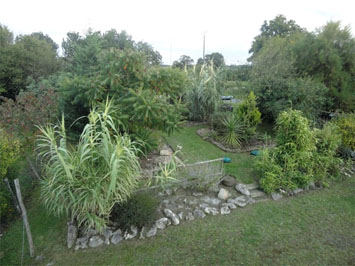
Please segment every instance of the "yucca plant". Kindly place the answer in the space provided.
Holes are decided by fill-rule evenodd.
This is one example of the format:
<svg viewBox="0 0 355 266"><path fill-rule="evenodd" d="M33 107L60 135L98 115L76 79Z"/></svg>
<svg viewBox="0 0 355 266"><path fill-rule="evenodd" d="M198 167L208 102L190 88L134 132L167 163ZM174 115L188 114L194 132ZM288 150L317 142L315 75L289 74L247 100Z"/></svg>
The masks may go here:
<svg viewBox="0 0 355 266"><path fill-rule="evenodd" d="M244 132L242 123L235 114L231 114L222 120L222 126L223 126L221 130L222 136L222 142L227 145L233 148L239 148L244 137L243 136L243 132Z"/></svg>
<svg viewBox="0 0 355 266"><path fill-rule="evenodd" d="M64 118L59 126L39 127L41 133L37 145L40 157L45 160L45 173L41 183L41 196L50 212L59 215L65 214L77 221L78 225L82 225L86 228L92 228L100 230L107 225L110 213L114 204L125 202L131 195L137 186L137 181L140 171L140 167L137 156L138 150L128 136L119 134L114 122L109 113L111 103L107 101L103 112L93 108L88 117L89 122L84 128L77 146L68 147L64 122Z"/></svg>

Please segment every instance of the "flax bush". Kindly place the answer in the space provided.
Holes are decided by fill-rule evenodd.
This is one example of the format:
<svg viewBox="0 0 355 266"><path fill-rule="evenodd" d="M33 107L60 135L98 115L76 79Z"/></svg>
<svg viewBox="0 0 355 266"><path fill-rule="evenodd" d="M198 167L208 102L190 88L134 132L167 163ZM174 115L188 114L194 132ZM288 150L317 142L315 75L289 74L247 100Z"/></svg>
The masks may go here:
<svg viewBox="0 0 355 266"><path fill-rule="evenodd" d="M59 215L65 214L76 220L78 224L88 228L102 229L108 222L110 213L115 203L123 203L130 197L137 185L137 181L140 171L140 167L137 157L138 150L128 136L121 135L110 115L110 102L106 102L106 108L102 111L93 108L88 117L89 123L84 127L77 146L73 147L68 145L63 118L60 126L39 127L42 134L38 139L37 147L41 158L45 160L45 172L41 184L41 194L45 204L52 213Z"/></svg>

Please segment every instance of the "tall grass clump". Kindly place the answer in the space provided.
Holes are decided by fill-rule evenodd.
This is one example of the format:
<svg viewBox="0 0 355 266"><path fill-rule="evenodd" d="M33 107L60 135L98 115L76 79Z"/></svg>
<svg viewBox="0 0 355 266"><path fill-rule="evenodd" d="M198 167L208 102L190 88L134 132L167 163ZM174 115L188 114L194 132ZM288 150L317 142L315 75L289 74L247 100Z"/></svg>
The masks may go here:
<svg viewBox="0 0 355 266"><path fill-rule="evenodd" d="M193 120L202 121L207 121L213 113L217 111L220 104L220 92L218 87L221 79L220 70L214 70L213 64L209 65L203 64L199 72L196 73L195 69L191 71L189 76L190 84L190 88L187 92L186 98L187 104L189 111L189 118Z"/></svg>
<svg viewBox="0 0 355 266"><path fill-rule="evenodd" d="M103 111L94 108L88 116L88 121L81 134L78 144L74 146L68 146L64 118L59 126L53 126L39 127L41 134L38 140L37 146L40 156L45 162L44 174L41 183L41 196L50 212L59 215L66 215L77 222L79 226L101 230L108 222L111 211L115 203L123 203L130 197L137 186L137 181L140 171L140 167L137 156L138 150L128 136L120 134L110 114L110 102L107 102Z"/></svg>

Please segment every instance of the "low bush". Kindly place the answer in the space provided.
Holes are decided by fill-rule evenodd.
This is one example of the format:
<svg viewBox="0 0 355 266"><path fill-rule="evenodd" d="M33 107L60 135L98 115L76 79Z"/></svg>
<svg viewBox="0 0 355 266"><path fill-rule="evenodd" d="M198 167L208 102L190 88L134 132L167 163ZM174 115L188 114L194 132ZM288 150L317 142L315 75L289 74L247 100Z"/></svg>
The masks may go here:
<svg viewBox="0 0 355 266"><path fill-rule="evenodd" d="M247 98L241 103L239 104L237 108L236 113L241 122L243 123L244 127L244 133L246 138L250 138L255 135L257 126L261 123L261 114L257 106L256 105L256 98L253 92L254 91L251 91Z"/></svg>
<svg viewBox="0 0 355 266"><path fill-rule="evenodd" d="M11 196L4 182L4 178L8 178L11 182L14 179L16 170L15 164L20 157L20 153L21 149L19 141L13 138L4 131L0 129L0 224L5 224L12 219L15 214L15 212Z"/></svg>
<svg viewBox="0 0 355 266"><path fill-rule="evenodd" d="M309 122L307 118L303 117L301 112L296 110L289 110L281 113L277 119L276 124L276 128L277 132L276 139L277 146L271 150L266 149L257 163L257 168L261 174L260 185L268 194L279 189L288 190L292 190L296 188L304 188L312 181L323 185L327 185L327 180L338 176L339 172L339 167L342 161L335 156L340 143L340 136L335 125L331 123L324 124L324 128L311 130L309 126Z"/></svg>
<svg viewBox="0 0 355 266"><path fill-rule="evenodd" d="M347 114L341 114L337 119L336 117L335 124L337 125L342 136L342 145L343 147L351 149L351 150L355 151L355 113L349 113Z"/></svg>
<svg viewBox="0 0 355 266"><path fill-rule="evenodd" d="M336 157L338 147L341 143L341 134L339 134L338 128L335 124L331 123L326 123L321 130L317 129L314 130L316 143L316 151L313 156L314 164L314 177L315 181L319 182L326 186L327 182L327 179L335 178L340 175L339 166L342 162L341 159Z"/></svg>
<svg viewBox="0 0 355 266"><path fill-rule="evenodd" d="M138 193L134 195L125 202L123 203L115 204L112 210L110 220L113 222L117 223L119 228L123 230L128 230L131 226L135 226L140 229L144 226L150 226L154 222L157 217L157 210L159 203L158 199L150 193L146 192L144 193Z"/></svg>

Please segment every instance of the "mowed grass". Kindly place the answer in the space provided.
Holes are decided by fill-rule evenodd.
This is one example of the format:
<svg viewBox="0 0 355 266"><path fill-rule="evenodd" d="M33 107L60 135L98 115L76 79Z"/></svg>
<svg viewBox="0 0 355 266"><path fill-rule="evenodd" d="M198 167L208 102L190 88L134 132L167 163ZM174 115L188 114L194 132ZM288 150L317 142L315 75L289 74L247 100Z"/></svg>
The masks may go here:
<svg viewBox="0 0 355 266"><path fill-rule="evenodd" d="M185 163L192 163L200 161L210 160L220 158L227 157L231 157L231 163L224 164L225 172L234 176L235 176L238 181L246 183L252 183L258 180L258 176L255 170L254 163L256 158L248 153L227 153L207 141L203 140L199 135L195 134L199 127L197 126L192 126L190 127L184 127L178 132L166 138L169 144L175 149L179 146L182 146L181 155Z"/></svg>
<svg viewBox="0 0 355 266"><path fill-rule="evenodd" d="M48 215L38 200L38 193L35 193L32 204L28 209L29 217L36 251L36 255L43 255L45 259L38 261L29 258L27 246L25 241L25 252L24 265L45 265L51 261L56 265L355 265L355 183L354 178L349 178L333 185L328 189L312 191L278 201L269 201L250 205L243 209L239 208L226 216L209 216L203 219L184 223L178 226L171 226L160 232L154 238L142 240L135 239L118 244L100 248L78 251L68 250L65 246L65 219L56 218ZM1 254L0 265L17 265L21 263L22 224L19 219L1 239Z"/></svg>

